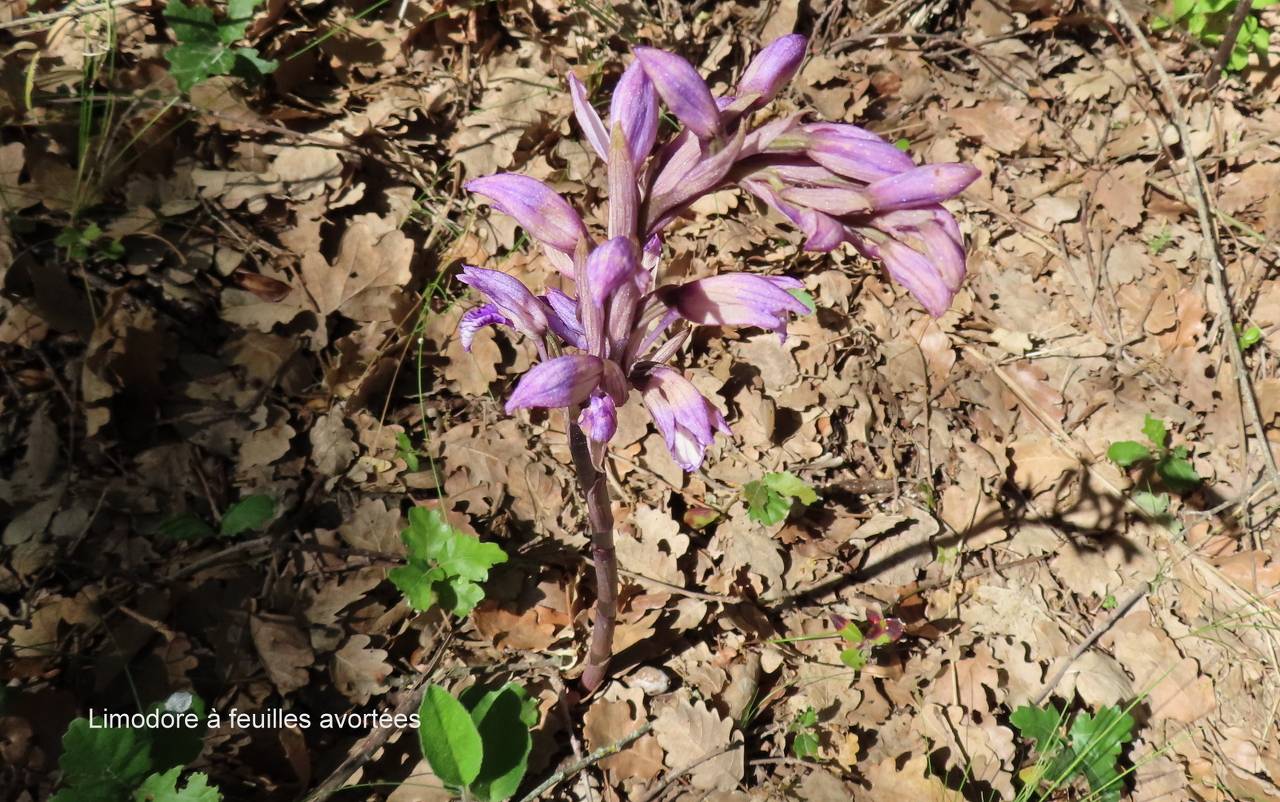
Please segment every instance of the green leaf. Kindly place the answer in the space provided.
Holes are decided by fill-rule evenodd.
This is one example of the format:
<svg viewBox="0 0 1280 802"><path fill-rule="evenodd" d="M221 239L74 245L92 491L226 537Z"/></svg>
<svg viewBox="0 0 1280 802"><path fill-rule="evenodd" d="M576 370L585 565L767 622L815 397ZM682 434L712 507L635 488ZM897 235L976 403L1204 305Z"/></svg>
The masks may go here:
<svg viewBox="0 0 1280 802"><path fill-rule="evenodd" d="M840 659L842 663L853 670L858 671L866 665L867 661L867 655L862 649L856 648L844 649L840 654Z"/></svg>
<svg viewBox="0 0 1280 802"><path fill-rule="evenodd" d="M436 585L436 590L440 606L448 609L457 617L466 617L486 597L482 586L464 579L454 577Z"/></svg>
<svg viewBox="0 0 1280 802"><path fill-rule="evenodd" d="M523 719L526 699L523 689L519 685L509 684L498 689L485 693L471 711L471 716L483 742L483 757L480 771L469 788L477 798L489 802L506 799L514 795L527 769L527 761L532 744L529 727Z"/></svg>
<svg viewBox="0 0 1280 802"><path fill-rule="evenodd" d="M175 766L162 774L152 774L139 786L133 796L134 802L220 802L222 797L218 789L209 786L207 776L202 773L194 773L188 777L185 785L180 791L176 786L182 766Z"/></svg>
<svg viewBox="0 0 1280 802"><path fill-rule="evenodd" d="M181 541L192 540L215 535L215 530L206 521L192 513L188 512L169 518L157 527L156 533L168 538Z"/></svg>
<svg viewBox="0 0 1280 802"><path fill-rule="evenodd" d="M408 550L411 559L421 561L438 560L456 533L435 508L415 507L408 512L409 527L402 531L401 536Z"/></svg>
<svg viewBox="0 0 1280 802"><path fill-rule="evenodd" d="M771 489L761 479L746 483L743 487L743 496L748 506L748 517L766 526L774 524L785 519L791 508L791 502Z"/></svg>
<svg viewBox="0 0 1280 802"><path fill-rule="evenodd" d="M1129 467L1138 462L1148 459L1151 455L1150 450L1145 446L1135 441L1118 441L1111 444L1107 452L1107 458L1121 467Z"/></svg>
<svg viewBox="0 0 1280 802"><path fill-rule="evenodd" d="M1059 729L1063 721L1063 714L1054 707L1042 708L1024 704L1011 714L1010 721L1018 730L1020 737L1035 741L1037 751L1042 755L1051 755L1063 742Z"/></svg>
<svg viewBox="0 0 1280 802"><path fill-rule="evenodd" d="M905 138L899 138L894 142L894 146L900 150L904 152L910 150L910 143L909 139Z"/></svg>
<svg viewBox="0 0 1280 802"><path fill-rule="evenodd" d="M1243 331L1238 338L1238 343L1241 350L1247 350L1257 344L1262 338L1263 333L1260 327L1253 325Z"/></svg>
<svg viewBox="0 0 1280 802"><path fill-rule="evenodd" d="M818 495L808 484L791 473L785 472L772 472L765 475L764 481L769 488L780 494L794 499L805 505L812 504L818 500Z"/></svg>
<svg viewBox="0 0 1280 802"><path fill-rule="evenodd" d="M489 569L495 565L505 563L508 557L504 550L496 544L483 542L463 533L455 533L453 538L449 541L439 561L439 565L447 574L476 582L482 582L488 578Z"/></svg>
<svg viewBox="0 0 1280 802"><path fill-rule="evenodd" d="M797 716L792 725L792 730L800 730L812 728L817 724L818 718L816 708L809 706Z"/></svg>
<svg viewBox="0 0 1280 802"><path fill-rule="evenodd" d="M1156 463L1156 471L1166 483L1173 489L1179 492L1183 492L1195 488L1203 481L1189 461L1184 457L1173 453Z"/></svg>
<svg viewBox="0 0 1280 802"><path fill-rule="evenodd" d="M423 753L436 776L447 786L458 788L470 785L478 775L482 764L483 748L481 737L470 715L460 702L439 686L431 685L424 696L419 712L419 739Z"/></svg>
<svg viewBox="0 0 1280 802"><path fill-rule="evenodd" d="M394 567L388 573L388 577L392 582L405 596L412 608L423 613L436 605L438 595L435 589L435 583L444 578L444 572L438 569L425 569L413 563L409 565Z"/></svg>
<svg viewBox="0 0 1280 802"><path fill-rule="evenodd" d="M795 756L802 760L813 758L817 755L820 746L820 742L817 734L810 731L802 731L795 735L792 745L792 751Z"/></svg>
<svg viewBox="0 0 1280 802"><path fill-rule="evenodd" d="M1167 493L1155 494L1148 491L1140 491L1133 494L1133 500L1149 517L1158 519L1167 513L1170 500Z"/></svg>
<svg viewBox="0 0 1280 802"><path fill-rule="evenodd" d="M201 6L189 6L180 0L170 0L165 7L164 16L179 43L183 45L199 44L216 45L220 43L219 26L215 21L212 9Z"/></svg>
<svg viewBox="0 0 1280 802"><path fill-rule="evenodd" d="M401 431L396 433L397 451L397 455L405 461L407 469L411 472L418 472L420 464L418 456L406 432Z"/></svg>
<svg viewBox="0 0 1280 802"><path fill-rule="evenodd" d="M225 74L231 70L235 62L235 54L218 44L193 43L180 45L169 49L164 55L170 64L170 72L182 92L187 92L195 85L211 76Z"/></svg>
<svg viewBox="0 0 1280 802"><path fill-rule="evenodd" d="M857 645L862 643L864 639L862 632L853 622L849 622L836 633L846 642Z"/></svg>
<svg viewBox="0 0 1280 802"><path fill-rule="evenodd" d="M243 38L253 16L255 8L260 4L261 0L228 0L226 19L218 25L218 33L220 41L225 44L229 45Z"/></svg>
<svg viewBox="0 0 1280 802"><path fill-rule="evenodd" d="M1162 448L1166 445L1168 434L1164 421L1153 417L1148 413L1144 418L1144 423L1142 428L1142 432L1155 447Z"/></svg>
<svg viewBox="0 0 1280 802"><path fill-rule="evenodd" d="M227 71L232 74L246 79L257 80L273 72L279 66L277 61L260 57L256 49L241 47L234 50L233 54L235 58L234 65Z"/></svg>
<svg viewBox="0 0 1280 802"><path fill-rule="evenodd" d="M248 531L261 530L275 514L275 502L272 497L262 494L252 494L231 505L224 514L220 526L220 534L225 537L232 537Z"/></svg>
<svg viewBox="0 0 1280 802"><path fill-rule="evenodd" d="M94 800L118 802L153 768L149 742L134 729L91 727L88 719L78 718L71 722L62 739L63 752L59 760L63 785L67 787L52 798L54 802L87 802Z"/></svg>
<svg viewBox="0 0 1280 802"><path fill-rule="evenodd" d="M814 314L816 311L816 304L811 293L802 288L794 288L787 291L794 298L806 306L808 310L808 314Z"/></svg>
<svg viewBox="0 0 1280 802"><path fill-rule="evenodd" d="M1116 768L1123 745L1132 739L1133 718L1114 706L1099 708L1096 717L1086 713L1079 713L1072 725L1069 735L1072 751L1081 759L1080 767L1088 782L1091 792L1102 802L1119 802L1122 786L1121 777Z"/></svg>

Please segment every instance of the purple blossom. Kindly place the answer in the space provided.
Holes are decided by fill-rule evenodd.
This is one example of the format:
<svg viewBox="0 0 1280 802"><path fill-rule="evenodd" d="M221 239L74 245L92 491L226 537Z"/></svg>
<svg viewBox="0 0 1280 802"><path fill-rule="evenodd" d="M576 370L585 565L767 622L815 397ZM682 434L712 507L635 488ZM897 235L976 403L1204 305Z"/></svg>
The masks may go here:
<svg viewBox="0 0 1280 802"><path fill-rule="evenodd" d="M462 279L487 300L463 316L459 335L467 348L479 327L504 324L533 339L543 360L522 377L507 400L507 411L533 407L571 409L578 425L600 449L617 431L617 408L636 390L676 461L688 471L699 468L716 432L729 432L722 414L676 369L665 364L678 353L692 325L751 326L785 334L789 316L809 311L791 292L802 285L793 278L734 272L658 287L662 230L702 195L736 186L756 196L805 233L805 250L827 253L846 244L879 263L934 316L944 314L965 276L963 240L954 218L940 205L979 177L975 167L961 164L916 165L908 155L873 132L845 123L803 122L799 114L754 125L750 114L776 96L798 71L805 55L805 37L791 34L769 44L746 66L731 96L716 98L691 63L679 55L641 46L615 86L606 121L596 112L581 81L568 76L575 116L587 142L608 167L608 237L593 238L572 206L542 181L505 173L466 184L524 227L574 286L536 296L514 277L483 268L465 267ZM663 144L658 142L659 101L685 126Z"/></svg>

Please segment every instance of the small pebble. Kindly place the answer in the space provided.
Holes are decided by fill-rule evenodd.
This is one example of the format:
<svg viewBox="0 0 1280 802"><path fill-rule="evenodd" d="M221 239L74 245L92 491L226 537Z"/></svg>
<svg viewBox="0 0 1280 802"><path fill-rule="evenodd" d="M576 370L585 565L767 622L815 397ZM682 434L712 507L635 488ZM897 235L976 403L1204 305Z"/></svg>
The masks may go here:
<svg viewBox="0 0 1280 802"><path fill-rule="evenodd" d="M638 669L627 678L629 686L640 689L646 696L653 696L665 693L670 689L670 679L667 673L661 669L650 666L645 666Z"/></svg>

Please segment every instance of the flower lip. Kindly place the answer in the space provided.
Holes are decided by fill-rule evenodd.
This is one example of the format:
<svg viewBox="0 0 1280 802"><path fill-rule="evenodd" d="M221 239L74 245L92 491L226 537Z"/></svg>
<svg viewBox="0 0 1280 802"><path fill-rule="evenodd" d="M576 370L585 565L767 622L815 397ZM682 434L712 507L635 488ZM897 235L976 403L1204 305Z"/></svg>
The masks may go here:
<svg viewBox="0 0 1280 802"><path fill-rule="evenodd" d="M488 299L493 308L510 322L512 326L527 336L539 340L545 335L549 324L546 305L518 279L501 271L465 265L459 277L461 282L474 288Z"/></svg>
<svg viewBox="0 0 1280 802"><path fill-rule="evenodd" d="M706 450L713 442L715 432L729 433L729 429L722 414L678 371L667 366L648 363L634 372L644 403L675 461L688 473L697 470L703 461Z"/></svg>

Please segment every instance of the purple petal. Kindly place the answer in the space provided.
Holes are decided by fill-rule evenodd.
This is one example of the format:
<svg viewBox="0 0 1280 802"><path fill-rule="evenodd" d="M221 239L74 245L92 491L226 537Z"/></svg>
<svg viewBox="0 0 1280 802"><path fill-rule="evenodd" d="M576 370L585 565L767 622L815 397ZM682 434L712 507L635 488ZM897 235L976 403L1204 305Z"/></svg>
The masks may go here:
<svg viewBox="0 0 1280 802"><path fill-rule="evenodd" d="M593 356L576 354L557 357L536 365L524 374L504 406L508 415L518 409L534 407L551 408L571 407L586 400L600 383L603 370L602 360Z"/></svg>
<svg viewBox="0 0 1280 802"><path fill-rule="evenodd" d="M876 232L870 232L859 229L851 239L855 247L866 256L881 261L891 278L903 286L933 317L941 317L947 310L955 292L937 268L925 255L895 239Z"/></svg>
<svg viewBox="0 0 1280 802"><path fill-rule="evenodd" d="M805 250L812 252L829 252L840 246L847 238L846 228L840 221L823 212L797 206L785 201L765 182L753 179L742 181L742 186L787 217L806 235Z"/></svg>
<svg viewBox="0 0 1280 802"><path fill-rule="evenodd" d="M646 233L656 233L682 208L693 202L699 197L719 187L737 160L745 135L745 127L740 127L733 139L713 154L703 147L697 158L691 159L692 163L687 171L676 172L670 163L655 180L651 190L648 207L649 221Z"/></svg>
<svg viewBox="0 0 1280 802"><path fill-rule="evenodd" d="M874 207L878 210L889 210L935 204L958 195L966 187L979 177L980 171L972 165L956 163L942 163L917 167L871 183L866 190Z"/></svg>
<svg viewBox="0 0 1280 802"><path fill-rule="evenodd" d="M835 216L864 213L872 211L874 207L868 193L862 190L832 187L796 187L784 189L780 196L785 200L803 207L807 207Z"/></svg>
<svg viewBox="0 0 1280 802"><path fill-rule="evenodd" d="M758 53L745 70L737 86L737 94L742 95L759 94L757 104L761 105L770 100L792 79L803 61L807 40L805 36L798 34L790 34L776 39Z"/></svg>
<svg viewBox="0 0 1280 802"><path fill-rule="evenodd" d="M654 366L639 383L643 401L675 461L687 472L696 471L703 461L706 449L713 441L715 431L730 433L722 414L686 379L677 370L664 366Z"/></svg>
<svg viewBox="0 0 1280 802"><path fill-rule="evenodd" d="M578 418L578 424L591 439L600 443L608 442L616 432L617 424L616 405L609 395L602 393L595 393L583 408Z"/></svg>
<svg viewBox="0 0 1280 802"><path fill-rule="evenodd" d="M533 238L571 256L579 241L587 236L587 232L578 213L557 193L541 181L519 174L504 173L471 180L464 185L467 190L488 198L496 208L515 219Z"/></svg>
<svg viewBox="0 0 1280 802"><path fill-rule="evenodd" d="M803 127L807 138L806 154L819 164L841 175L869 183L912 169L916 166L907 154L869 131L850 125L821 123Z"/></svg>
<svg viewBox="0 0 1280 802"><path fill-rule="evenodd" d="M543 298L554 313L547 317L548 325L552 332L564 342L581 349L586 349L585 335L578 319L578 305L577 301L558 289L551 288Z"/></svg>
<svg viewBox="0 0 1280 802"><path fill-rule="evenodd" d="M805 316L809 311L807 307L786 290L802 286L799 281L786 277L767 277L746 273L728 273L659 289L659 296L685 319L699 325L753 326L784 333L789 312Z"/></svg>
<svg viewBox="0 0 1280 802"><path fill-rule="evenodd" d="M588 258L587 266L588 296L594 304L601 305L626 281L632 279L639 266L634 245L628 237L620 236L607 241L592 251Z"/></svg>
<svg viewBox="0 0 1280 802"><path fill-rule="evenodd" d="M489 300L493 307L510 321L511 325L527 336L541 340L548 328L547 307L519 279L500 271L465 265L459 279L463 283L473 287Z"/></svg>
<svg viewBox="0 0 1280 802"><path fill-rule="evenodd" d="M504 325L511 326L512 322L505 316L492 304L486 304L467 311L460 320L458 330L461 343L464 351L470 351L475 335L481 327L493 325Z"/></svg>
<svg viewBox="0 0 1280 802"><path fill-rule="evenodd" d="M569 87L575 116L587 140L601 159L607 161L608 155L608 133L598 114L588 101L586 89L582 83L571 71L568 76Z"/></svg>
<svg viewBox="0 0 1280 802"><path fill-rule="evenodd" d="M610 125L619 124L629 149L633 164L638 170L653 149L658 129L658 97L653 85L639 61L633 63L624 72L614 90L610 107Z"/></svg>
<svg viewBox="0 0 1280 802"><path fill-rule="evenodd" d="M687 60L676 54L648 47L637 47L634 53L662 99L673 114L701 139L715 138L719 133L720 114L715 101L704 80Z"/></svg>
<svg viewBox="0 0 1280 802"><path fill-rule="evenodd" d="M869 223L923 254L939 273L950 289L958 290L965 276L965 257L963 237L953 216L942 206L936 205L925 209L915 210L902 210L876 215L870 219Z"/></svg>

